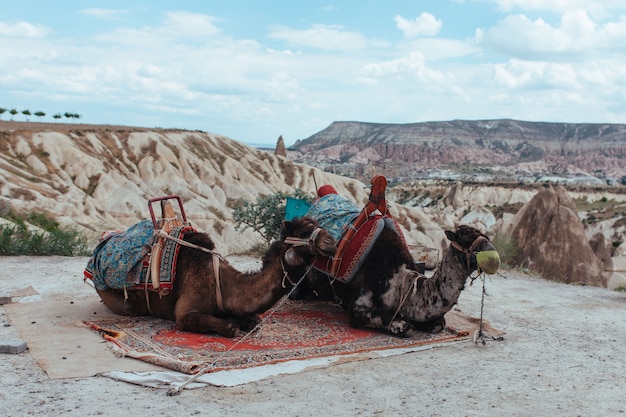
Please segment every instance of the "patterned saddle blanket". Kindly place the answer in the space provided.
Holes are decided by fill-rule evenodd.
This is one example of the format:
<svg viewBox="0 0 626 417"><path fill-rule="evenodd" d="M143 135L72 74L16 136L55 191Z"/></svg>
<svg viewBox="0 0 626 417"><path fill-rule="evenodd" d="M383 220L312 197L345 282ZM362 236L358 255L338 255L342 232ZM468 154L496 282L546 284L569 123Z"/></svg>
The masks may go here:
<svg viewBox="0 0 626 417"><path fill-rule="evenodd" d="M104 233L100 242L94 250L84 271L84 278L92 280L97 290L114 289L144 289L150 268L150 257L155 239L155 230L153 224L150 220L142 220L125 231L109 231ZM170 239L166 239L160 267L160 286L158 291L164 294L168 293L174 285L176 273L176 261L180 245ZM169 234L174 238L182 239L185 233L194 229L189 226L174 227ZM148 289L153 290L152 286L148 284Z"/></svg>
<svg viewBox="0 0 626 417"><path fill-rule="evenodd" d="M314 268L343 283L349 283L354 277L371 251L376 240L385 227L389 225L393 226L393 221L385 216L379 215L375 215L370 217L361 225L351 237L349 241L345 242L346 246L342 254L338 254L339 258L333 257L325 257L321 256L317 257L313 264Z"/></svg>

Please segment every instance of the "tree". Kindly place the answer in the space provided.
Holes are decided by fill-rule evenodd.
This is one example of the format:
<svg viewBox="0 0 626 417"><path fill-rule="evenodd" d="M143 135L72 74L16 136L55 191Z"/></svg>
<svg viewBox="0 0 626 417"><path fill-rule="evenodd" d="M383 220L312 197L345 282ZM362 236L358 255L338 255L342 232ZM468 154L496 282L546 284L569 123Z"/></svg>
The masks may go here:
<svg viewBox="0 0 626 417"><path fill-rule="evenodd" d="M28 118L31 114L30 110L28 109L24 110L23 109L22 114L24 114L26 117L26 121L30 120Z"/></svg>
<svg viewBox="0 0 626 417"><path fill-rule="evenodd" d="M18 110L14 108L12 108L9 112L11 115L11 120L13 120L13 118L18 112Z"/></svg>
<svg viewBox="0 0 626 417"><path fill-rule="evenodd" d="M42 111L38 111L34 113L35 116L39 118L45 117L46 113Z"/></svg>
<svg viewBox="0 0 626 417"><path fill-rule="evenodd" d="M297 189L293 194L287 194L280 192L267 196L259 196L254 203L241 199L234 209L233 214L233 219L236 223L235 226L236 230L244 230L250 228L261 235L268 245L274 240L280 237L280 228L285 215L287 197L291 197L311 201L302 190Z"/></svg>
<svg viewBox="0 0 626 417"><path fill-rule="evenodd" d="M63 116L59 113L57 113L53 115L53 118L57 120L61 119L62 117Z"/></svg>
<svg viewBox="0 0 626 417"><path fill-rule="evenodd" d="M8 109L4 108L0 107L0 120L3 113L4 114L7 110Z"/></svg>
<svg viewBox="0 0 626 417"><path fill-rule="evenodd" d="M81 115L76 113L65 112L64 115L66 118L79 119L81 118Z"/></svg>

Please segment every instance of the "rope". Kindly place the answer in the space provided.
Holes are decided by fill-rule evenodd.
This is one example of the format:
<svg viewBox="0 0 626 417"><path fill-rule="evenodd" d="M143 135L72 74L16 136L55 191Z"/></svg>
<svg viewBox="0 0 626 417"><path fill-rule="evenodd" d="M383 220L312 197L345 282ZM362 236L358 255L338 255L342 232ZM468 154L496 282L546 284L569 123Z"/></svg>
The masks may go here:
<svg viewBox="0 0 626 417"><path fill-rule="evenodd" d="M295 290L300 283L305 279L306 275L310 272L312 265L310 265L306 272L302 275L293 288L285 295L268 311L266 316L251 330L247 333L239 340L230 347L230 348L219 355L209 364L203 368L197 373L191 376L186 380L177 388L171 387L166 394L169 396L178 395L184 387L208 372L214 367L216 362L222 358L250 336L252 334L262 327L262 325L269 320L274 313L283 305Z"/></svg>
<svg viewBox="0 0 626 417"><path fill-rule="evenodd" d="M160 229L158 233L159 236L172 240L179 244L206 252L218 257L222 261L224 260L222 256L217 252L201 246L171 236L167 233L161 229Z"/></svg>
<svg viewBox="0 0 626 417"><path fill-rule="evenodd" d="M479 323L479 328L474 334L473 338L475 345L480 341L484 347L486 344L485 336L489 336L491 340L501 341L505 339L502 336L498 337L494 337L493 335L489 335L483 332L483 321L484 303L486 292L486 288L485 283L486 281L484 272L479 275L483 283L482 293L481 300L481 307ZM474 279L479 278L477 277L471 280L473 284Z"/></svg>
<svg viewBox="0 0 626 417"><path fill-rule="evenodd" d="M401 286L401 299L399 304L396 310L387 327L387 330L390 331L391 326L395 319L399 313L402 307L408 298L408 297L415 289L416 283L420 276L419 274L412 274L413 271L406 271L403 277L403 282ZM402 295L402 293L406 279L409 274L415 275L405 295Z"/></svg>

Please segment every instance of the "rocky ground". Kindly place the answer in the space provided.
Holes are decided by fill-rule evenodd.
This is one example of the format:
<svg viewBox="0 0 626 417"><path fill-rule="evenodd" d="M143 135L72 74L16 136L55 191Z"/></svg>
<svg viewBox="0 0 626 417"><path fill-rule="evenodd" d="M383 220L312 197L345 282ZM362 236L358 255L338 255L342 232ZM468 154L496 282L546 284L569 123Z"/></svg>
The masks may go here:
<svg viewBox="0 0 626 417"><path fill-rule="evenodd" d="M626 344L626 294L593 287L559 284L514 271L505 271L486 280L485 318L495 327L506 331L503 341L487 340L485 345L469 342L386 358L346 363L227 388L210 386L184 390L177 396L168 396L165 389L146 388L97 376L84 378L50 379L28 352L0 355L0 403L2 416L125 416L130 414L160 416L234 416L245 415L268 416L539 416L626 416ZM32 286L42 298L75 290L66 282L75 282L76 291L84 291L80 278L86 258L0 257L0 268L3 272L1 296ZM464 314L480 316L482 284L478 280L463 292L458 307ZM20 341L20 335L9 321L4 307L0 306L0 341Z"/></svg>

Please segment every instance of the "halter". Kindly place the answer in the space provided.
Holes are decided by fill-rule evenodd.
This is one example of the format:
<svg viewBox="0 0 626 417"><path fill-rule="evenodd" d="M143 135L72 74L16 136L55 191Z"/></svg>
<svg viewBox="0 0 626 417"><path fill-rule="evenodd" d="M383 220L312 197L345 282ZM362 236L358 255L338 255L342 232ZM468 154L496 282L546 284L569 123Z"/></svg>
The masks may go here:
<svg viewBox="0 0 626 417"><path fill-rule="evenodd" d="M471 273L471 266L470 268L472 254L474 255L476 247L481 243L488 240L486 237L481 235L476 238L473 242L468 249L464 248L455 241L451 241L451 246L462 253L465 254L467 263L467 269L468 273Z"/></svg>
<svg viewBox="0 0 626 417"><path fill-rule="evenodd" d="M323 229L318 226L311 234L308 238L286 237L283 242L291 245L295 247L306 246L311 246L315 244L315 241L318 235Z"/></svg>

